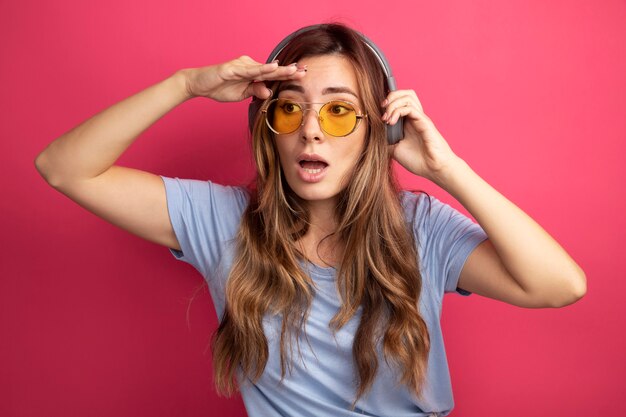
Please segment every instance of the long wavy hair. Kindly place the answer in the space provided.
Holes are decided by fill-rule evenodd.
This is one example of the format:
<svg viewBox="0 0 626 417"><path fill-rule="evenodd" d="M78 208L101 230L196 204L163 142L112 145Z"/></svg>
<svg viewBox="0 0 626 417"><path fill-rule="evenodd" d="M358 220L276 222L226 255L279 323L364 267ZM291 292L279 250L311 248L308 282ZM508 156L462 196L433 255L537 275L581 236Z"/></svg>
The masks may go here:
<svg viewBox="0 0 626 417"><path fill-rule="evenodd" d="M360 93L368 119L365 145L340 195L335 214L338 226L333 234L345 247L338 269L336 285L342 302L340 309L328 325L333 332L342 328L362 305L362 315L353 342L353 362L357 385L353 405L371 388L379 365L377 352L381 342L385 361L396 366L402 383L422 399L430 342L427 326L419 312L418 303L422 287L415 242L401 205L400 190L392 170L391 150L387 142L380 104L386 96L384 74L376 58L354 30L339 24L327 24L295 37L277 57L283 63L296 62L306 57L334 54L350 59L361 83ZM292 352L292 339L298 341L304 328L315 292L315 285L300 264L304 256L298 242L309 230L309 215L306 203L291 190L283 175L273 134L266 126L262 115L257 115L252 134L252 147L257 169L256 183L237 235L238 249L227 283L225 310L213 339L212 348L215 382L219 394L231 395L238 388L236 378L238 371L255 382L262 374L268 359L268 345L262 322L265 313L283 316L280 343L281 377L291 365L291 356L287 357L286 351ZM275 92L280 91L280 81L267 85Z"/></svg>

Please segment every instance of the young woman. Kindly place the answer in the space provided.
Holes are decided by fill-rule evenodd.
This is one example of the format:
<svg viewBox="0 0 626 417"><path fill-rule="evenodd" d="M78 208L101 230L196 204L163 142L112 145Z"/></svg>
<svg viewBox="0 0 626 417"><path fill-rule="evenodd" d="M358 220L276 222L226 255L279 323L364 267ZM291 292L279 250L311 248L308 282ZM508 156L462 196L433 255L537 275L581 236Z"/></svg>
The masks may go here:
<svg viewBox="0 0 626 417"><path fill-rule="evenodd" d="M363 35L339 24L310 26L291 37L273 63L261 64L246 56L219 65L180 70L165 80L101 112L51 143L36 159L37 169L53 187L104 219L142 237L170 248L176 258L193 264L207 281L221 322L213 340L213 361L218 391L230 393L239 388L250 416L405 416L448 415L454 405L439 319L444 292L474 293L526 308L559 307L573 303L586 293L585 274L566 252L533 220L484 181L450 147L425 112L414 90L392 90L376 50ZM256 185L249 189L219 185L212 182L163 177L113 164L143 130L181 103L195 96L221 101L237 101L251 97L252 146L257 168ZM472 215L478 224L433 197L401 191L393 178L392 160L450 192ZM403 119L403 139L390 145L388 130Z"/></svg>

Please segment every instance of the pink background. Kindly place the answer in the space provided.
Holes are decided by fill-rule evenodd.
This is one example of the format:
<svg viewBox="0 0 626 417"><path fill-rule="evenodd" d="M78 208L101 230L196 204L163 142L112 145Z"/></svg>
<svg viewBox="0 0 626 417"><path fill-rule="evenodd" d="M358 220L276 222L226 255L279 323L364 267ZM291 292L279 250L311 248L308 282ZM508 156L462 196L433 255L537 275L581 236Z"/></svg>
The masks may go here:
<svg viewBox="0 0 626 417"><path fill-rule="evenodd" d="M212 386L209 339L218 322L210 299L201 277L192 267L174 259L165 248L143 240L99 219L47 185L34 168L33 159L50 142L92 115L183 68L218 63L245 54L262 61L283 36L304 25L337 19L369 35L389 58L400 88L412 88L452 148L484 178L533 217L566 248L588 274L588 294L579 302L564 309L523 309L481 297L446 296L443 325L456 403L452 416L626 416L624 381L626 373L626 304L622 301L626 287L623 237L625 229L626 77L626 3L622 1L415 1L366 3L358 0L301 2L121 1L26 1L0 2L0 97L2 247L0 265L0 416L245 416L242 400L218 398ZM237 184L250 180L252 172L246 142L246 103L221 104L197 98L175 109L143 134L117 163L159 174ZM423 188L458 207L440 188L404 172L399 173L406 188Z"/></svg>

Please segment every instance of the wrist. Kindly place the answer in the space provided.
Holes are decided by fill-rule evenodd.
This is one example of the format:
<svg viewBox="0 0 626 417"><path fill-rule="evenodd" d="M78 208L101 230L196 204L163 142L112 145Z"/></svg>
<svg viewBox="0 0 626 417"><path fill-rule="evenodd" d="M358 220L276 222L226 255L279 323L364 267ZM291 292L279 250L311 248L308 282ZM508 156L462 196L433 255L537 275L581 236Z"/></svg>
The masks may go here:
<svg viewBox="0 0 626 417"><path fill-rule="evenodd" d="M457 185L461 183L464 177L466 177L471 169L467 163L462 159L455 155L453 159L441 169L433 175L431 180L441 188L449 192Z"/></svg>
<svg viewBox="0 0 626 417"><path fill-rule="evenodd" d="M179 86L179 88L185 99L186 100L196 97L196 95L191 91L190 86L190 79L191 75L195 68L187 68L179 70L172 75L172 79L174 79Z"/></svg>

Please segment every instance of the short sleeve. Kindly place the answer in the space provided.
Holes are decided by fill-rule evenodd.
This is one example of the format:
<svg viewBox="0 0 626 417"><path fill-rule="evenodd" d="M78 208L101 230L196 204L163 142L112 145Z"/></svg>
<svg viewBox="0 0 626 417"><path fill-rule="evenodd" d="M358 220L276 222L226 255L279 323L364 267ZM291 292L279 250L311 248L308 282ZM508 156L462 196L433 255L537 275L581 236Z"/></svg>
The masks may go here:
<svg viewBox="0 0 626 417"><path fill-rule="evenodd" d="M165 185L168 212L173 229L182 250L168 248L174 257L195 267L206 279L219 262L225 244L233 241L236 236L242 216L248 202L248 195L244 188L219 185L211 182L192 179L184 179L161 176Z"/></svg>
<svg viewBox="0 0 626 417"><path fill-rule="evenodd" d="M435 198L424 193L417 195L406 192L405 197L405 210L412 212L413 230L417 242L422 270L426 272L430 281L435 285L442 297L444 293L456 292L464 296L468 296L472 293L457 287L461 271L467 259L473 250L488 237L481 227L459 211Z"/></svg>

